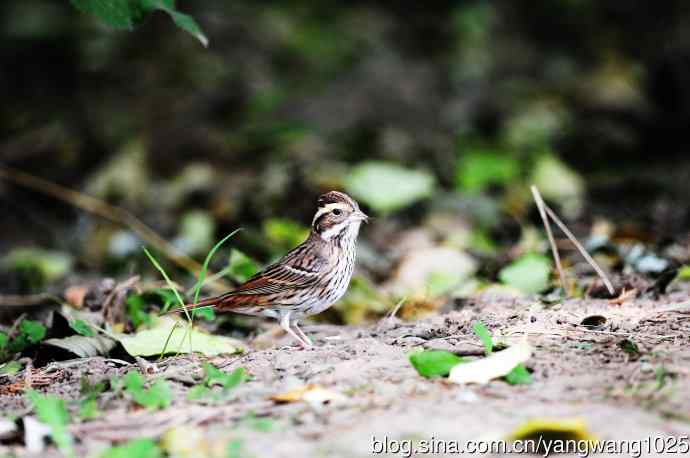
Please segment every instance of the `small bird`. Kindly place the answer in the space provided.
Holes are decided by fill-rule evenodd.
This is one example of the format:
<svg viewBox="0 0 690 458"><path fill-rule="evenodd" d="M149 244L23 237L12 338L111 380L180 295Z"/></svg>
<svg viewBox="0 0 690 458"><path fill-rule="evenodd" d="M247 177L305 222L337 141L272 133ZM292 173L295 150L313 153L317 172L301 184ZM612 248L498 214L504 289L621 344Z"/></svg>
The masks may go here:
<svg viewBox="0 0 690 458"><path fill-rule="evenodd" d="M278 261L268 266L232 291L218 296L204 299L187 307L192 309L214 305L217 311L269 317L277 319L281 327L303 347L312 347L312 341L298 326L299 319L325 311L343 296L347 289L352 276L355 260L356 242L361 223L368 221L368 216L361 211L357 202L345 193L331 191L320 196L317 203L318 207L312 221L310 233L305 241L290 251Z"/></svg>

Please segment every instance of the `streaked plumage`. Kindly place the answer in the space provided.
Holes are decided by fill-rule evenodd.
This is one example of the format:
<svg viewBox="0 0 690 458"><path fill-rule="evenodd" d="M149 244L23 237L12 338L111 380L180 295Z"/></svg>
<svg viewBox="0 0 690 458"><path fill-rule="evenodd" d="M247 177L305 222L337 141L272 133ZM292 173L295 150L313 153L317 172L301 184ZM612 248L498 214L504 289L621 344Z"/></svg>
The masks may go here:
<svg viewBox="0 0 690 458"><path fill-rule="evenodd" d="M368 218L360 209L357 202L344 193L332 191L319 196L317 211L313 219L310 234L303 243L232 291L219 296L208 298L190 306L192 308L214 305L219 312L230 312L271 317L280 321L282 327L303 346L310 346L312 341L298 328L298 320L322 312L339 300L347 290L353 271L355 259L355 245L361 223Z"/></svg>

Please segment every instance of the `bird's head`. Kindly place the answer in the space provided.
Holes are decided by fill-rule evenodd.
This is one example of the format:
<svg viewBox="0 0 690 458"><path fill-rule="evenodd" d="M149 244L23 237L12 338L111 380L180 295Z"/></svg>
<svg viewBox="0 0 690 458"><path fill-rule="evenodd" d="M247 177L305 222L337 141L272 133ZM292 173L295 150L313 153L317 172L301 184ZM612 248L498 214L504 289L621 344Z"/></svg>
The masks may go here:
<svg viewBox="0 0 690 458"><path fill-rule="evenodd" d="M312 222L312 232L327 241L336 241L340 243L345 240L354 240L358 234L361 223L368 221L368 216L360 210L356 201L346 194L338 191L331 191L320 196L317 203L318 207Z"/></svg>

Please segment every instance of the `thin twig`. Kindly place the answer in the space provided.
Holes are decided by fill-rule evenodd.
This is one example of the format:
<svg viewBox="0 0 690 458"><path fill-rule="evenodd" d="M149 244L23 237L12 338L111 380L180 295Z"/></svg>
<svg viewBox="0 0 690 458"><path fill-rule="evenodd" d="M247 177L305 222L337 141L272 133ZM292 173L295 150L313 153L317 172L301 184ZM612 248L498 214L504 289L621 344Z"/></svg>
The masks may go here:
<svg viewBox="0 0 690 458"><path fill-rule="evenodd" d="M146 242L160 251L172 262L196 275L201 271L202 266L193 259L186 255L179 252L176 247L159 235L136 216L127 210L107 203L98 199L24 172L4 166L0 166L0 178L4 178L14 183L45 194L68 203L76 207L128 228ZM222 280L215 280L209 283L213 290L226 291L232 287Z"/></svg>
<svg viewBox="0 0 690 458"><path fill-rule="evenodd" d="M563 293L567 295L567 289L565 279L565 275L562 266L558 250L545 209L546 205L538 189L535 185L531 185L531 191L539 212L546 231L551 250L558 273Z"/></svg>
<svg viewBox="0 0 690 458"><path fill-rule="evenodd" d="M540 330L530 330L520 329L512 330L510 334L525 334L550 335L562 337L567 336L569 332L577 332L594 334L611 336L645 338L647 339L662 340L670 339L680 337L680 335L657 335L643 334L632 332L623 332L605 331L577 328L570 329Z"/></svg>
<svg viewBox="0 0 690 458"><path fill-rule="evenodd" d="M24 307L41 305L50 300L58 300L53 296L46 293L39 293L41 294L21 295L0 295L0 306L5 307Z"/></svg>
<svg viewBox="0 0 690 458"><path fill-rule="evenodd" d="M611 282L606 274L586 250L562 221L558 217L552 209L545 204L545 209L550 218L554 221L576 247L580 253L596 272L601 279L611 295L615 294L615 290Z"/></svg>

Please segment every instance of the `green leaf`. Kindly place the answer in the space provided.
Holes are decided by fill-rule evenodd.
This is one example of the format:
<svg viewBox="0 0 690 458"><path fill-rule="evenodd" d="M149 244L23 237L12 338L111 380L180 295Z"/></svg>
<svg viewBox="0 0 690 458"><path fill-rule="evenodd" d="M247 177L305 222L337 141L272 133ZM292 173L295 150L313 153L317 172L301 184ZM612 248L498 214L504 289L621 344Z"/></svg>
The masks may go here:
<svg viewBox="0 0 690 458"><path fill-rule="evenodd" d="M27 320L23 320L20 325L20 330L27 338L29 342L34 344L39 342L45 337L46 333L46 329L41 323L37 321Z"/></svg>
<svg viewBox="0 0 690 458"><path fill-rule="evenodd" d="M69 420L69 415L65 407L64 400L54 395L42 395L33 390L27 391L27 397L31 402L39 420L49 426L64 426L68 424Z"/></svg>
<svg viewBox="0 0 690 458"><path fill-rule="evenodd" d="M190 401L197 401L208 397L212 390L206 386L202 385L197 385L191 388L190 388L186 395L186 399Z"/></svg>
<svg viewBox="0 0 690 458"><path fill-rule="evenodd" d="M262 417L257 417L254 412L249 412L245 417L241 419L241 423L246 425L250 428L256 431L263 432L270 432L275 430L275 425L274 421L270 418Z"/></svg>
<svg viewBox="0 0 690 458"><path fill-rule="evenodd" d="M493 350L493 342L491 334L483 323L478 321L473 324L473 330L475 334L479 337L483 345L487 356L491 354Z"/></svg>
<svg viewBox="0 0 690 458"><path fill-rule="evenodd" d="M408 357L412 365L417 371L421 375L428 378L447 376L452 368L458 364L464 362L464 359L452 353L445 351L429 350L427 351L417 352L411 353Z"/></svg>
<svg viewBox="0 0 690 458"><path fill-rule="evenodd" d="M204 47L208 47L208 39L197 23L191 16L172 10L167 10L173 21L177 26L194 36Z"/></svg>
<svg viewBox="0 0 690 458"><path fill-rule="evenodd" d="M232 354L242 350L237 345L237 341L224 336L214 335L209 334L195 328L190 330L194 344L192 350L188 346L184 345L186 333L182 324L178 321L168 316L154 318L150 329L141 330L133 334L118 335L119 340L127 352L133 356L148 356L159 355L165 349L169 353L179 352L186 353L190 351L201 353L207 356L214 356L220 354Z"/></svg>
<svg viewBox="0 0 690 458"><path fill-rule="evenodd" d="M245 254L239 250L233 249L230 255L228 270L228 275L235 280L239 282L244 282L257 273L260 269L258 264Z"/></svg>
<svg viewBox="0 0 690 458"><path fill-rule="evenodd" d="M172 400L172 393L168 382L162 379L160 379L155 381L147 391L145 397L141 398L141 400L137 400L140 404L146 407L152 407L165 408L169 406Z"/></svg>
<svg viewBox="0 0 690 458"><path fill-rule="evenodd" d="M82 377L80 381L80 394L90 399L94 399L99 394L105 391L107 385L103 382L100 382L93 384L90 383L87 377Z"/></svg>
<svg viewBox="0 0 690 458"><path fill-rule="evenodd" d="M81 402L77 415L80 419L84 420L88 420L98 418L102 413L98 408L97 403L95 399L86 399Z"/></svg>
<svg viewBox="0 0 690 458"><path fill-rule="evenodd" d="M125 390L130 391L139 391L143 389L145 384L145 380L138 372L130 371L123 377L122 381L124 385Z"/></svg>
<svg viewBox="0 0 690 458"><path fill-rule="evenodd" d="M126 302L127 315L128 315L135 329L139 328L142 325L150 325L151 321L151 315L145 311L146 303L143 296L138 294L132 294L127 297ZM167 301L163 308L164 311L170 305Z"/></svg>
<svg viewBox="0 0 690 458"><path fill-rule="evenodd" d="M155 10L163 11L169 14L174 23L181 29L189 33L196 38L206 47L209 41L196 22L192 17L177 11L174 0L71 0L72 5L80 11L93 15L107 25L114 28L131 30L142 22L146 15Z"/></svg>
<svg viewBox="0 0 690 458"><path fill-rule="evenodd" d="M110 448L101 454L99 458L159 458L163 456L161 449L150 439L136 439L121 445Z"/></svg>
<svg viewBox="0 0 690 458"><path fill-rule="evenodd" d="M79 10L86 13L92 14L106 24L114 28L131 30L134 26L142 21L145 15L145 11L140 2L129 0L71 0L72 5Z"/></svg>
<svg viewBox="0 0 690 458"><path fill-rule="evenodd" d="M552 267L551 260L542 255L532 253L524 255L505 267L499 272L498 276L501 282L528 294L532 294L542 292L549 286Z"/></svg>
<svg viewBox="0 0 690 458"><path fill-rule="evenodd" d="M176 302L176 295L171 289L167 288L157 288L147 291L144 296L146 300L149 301L151 300L160 305L165 310Z"/></svg>
<svg viewBox="0 0 690 458"><path fill-rule="evenodd" d="M491 185L504 185L516 178L520 172L519 162L516 158L510 155L487 150L480 149L465 154L458 163L457 172L457 185L462 191L469 192L479 192Z"/></svg>
<svg viewBox="0 0 690 458"><path fill-rule="evenodd" d="M8 347L9 342L9 338L7 334L3 332L0 332L0 351L3 350Z"/></svg>
<svg viewBox="0 0 690 458"><path fill-rule="evenodd" d="M215 314L214 310L212 306L207 306L209 307L202 307L195 309L194 310L194 315L197 317L206 321L213 321L215 318Z"/></svg>
<svg viewBox="0 0 690 458"><path fill-rule="evenodd" d="M435 187L435 180L433 175L426 171L409 169L394 163L379 161L368 161L355 166L345 180L345 187L348 192L377 211L383 213L389 213L409 206L431 195Z"/></svg>
<svg viewBox="0 0 690 458"><path fill-rule="evenodd" d="M675 279L681 281L690 281L690 265L682 265L678 270Z"/></svg>
<svg viewBox="0 0 690 458"><path fill-rule="evenodd" d="M74 457L72 438L66 428L70 418L65 406L64 400L54 395L41 395L34 390L30 390L25 394L31 403L39 420L43 423L50 427L52 440L63 454L68 457Z"/></svg>
<svg viewBox="0 0 690 458"><path fill-rule="evenodd" d="M309 229L291 220L282 218L270 218L263 223L263 232L269 241L281 248L291 248L299 244L305 240L309 233Z"/></svg>
<svg viewBox="0 0 690 458"><path fill-rule="evenodd" d="M626 338L618 342L618 347L626 353L632 356L637 357L641 355L639 348L635 342L631 340Z"/></svg>
<svg viewBox="0 0 690 458"><path fill-rule="evenodd" d="M247 456L243 449L243 441L239 439L235 439L227 443L225 457L228 458L246 458Z"/></svg>
<svg viewBox="0 0 690 458"><path fill-rule="evenodd" d="M147 408L157 408L162 409L169 406L172 400L172 393L169 385L165 380L159 379L152 383L148 389L144 388L144 378L138 373L133 371L126 374L123 380L124 384L125 390L137 404Z"/></svg>
<svg viewBox="0 0 690 458"><path fill-rule="evenodd" d="M531 375L527 370L523 363L520 363L512 369L509 373L505 375L506 382L512 385L525 384L531 384L533 381Z"/></svg>
<svg viewBox="0 0 690 458"><path fill-rule="evenodd" d="M94 331L91 326L84 321L78 319L69 322L69 326L76 332L80 335L88 337L92 337L96 335Z"/></svg>
<svg viewBox="0 0 690 458"><path fill-rule="evenodd" d="M208 387L212 386L215 384L222 386L224 391L230 390L240 384L246 377L244 368L236 368L233 372L229 373L222 372L214 366L208 363L204 363L204 370L206 377L205 382Z"/></svg>
<svg viewBox="0 0 690 458"><path fill-rule="evenodd" d="M22 364L17 361L10 361L1 365L0 366L0 374L11 375L15 374L21 370L22 366Z"/></svg>

